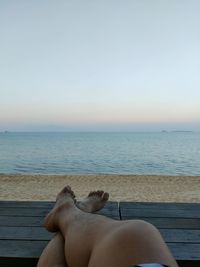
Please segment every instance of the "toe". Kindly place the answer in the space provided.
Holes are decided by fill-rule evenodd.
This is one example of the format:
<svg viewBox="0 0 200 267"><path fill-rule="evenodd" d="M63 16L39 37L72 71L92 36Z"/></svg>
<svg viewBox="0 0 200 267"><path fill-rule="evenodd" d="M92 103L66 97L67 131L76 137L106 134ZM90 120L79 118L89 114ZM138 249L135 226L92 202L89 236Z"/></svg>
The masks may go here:
<svg viewBox="0 0 200 267"><path fill-rule="evenodd" d="M88 195L88 197L93 196L94 195L94 191L91 191Z"/></svg>
<svg viewBox="0 0 200 267"><path fill-rule="evenodd" d="M103 200L106 201L109 199L109 194L106 192L105 192L102 197Z"/></svg>

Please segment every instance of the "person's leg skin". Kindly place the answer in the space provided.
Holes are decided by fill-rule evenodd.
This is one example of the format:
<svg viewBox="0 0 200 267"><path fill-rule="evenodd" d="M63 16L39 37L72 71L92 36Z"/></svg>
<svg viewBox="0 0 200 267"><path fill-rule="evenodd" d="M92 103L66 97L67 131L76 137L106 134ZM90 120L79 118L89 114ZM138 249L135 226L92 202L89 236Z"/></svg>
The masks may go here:
<svg viewBox="0 0 200 267"><path fill-rule="evenodd" d="M67 265L65 260L64 251L64 240L61 234L59 233L57 233L48 244L43 251L40 257L38 262L37 267L66 267Z"/></svg>
<svg viewBox="0 0 200 267"><path fill-rule="evenodd" d="M55 231L60 230L63 236L67 241L65 244L65 256L70 267L103 267L126 267L135 265L141 263L156 262L171 266L172 267L177 267L176 262L164 242L157 229L150 224L142 221L117 221L98 215L91 214L83 212L76 207L73 200L71 190L69 187L65 187L58 196L58 199L54 208L45 219L45 226L50 231Z"/></svg>
<svg viewBox="0 0 200 267"><path fill-rule="evenodd" d="M90 259L90 263L87 267L93 267L108 266L112 267L133 266L137 264L148 263L158 263L172 267L176 267L178 266L176 262L165 243L158 230L152 225L144 221L137 220L131 221L125 221L122 225L111 232L99 245L93 252Z"/></svg>
<svg viewBox="0 0 200 267"><path fill-rule="evenodd" d="M52 239L45 248L42 253L38 262L37 267L66 267L67 265L64 254L64 240L61 234L58 232ZM86 212L90 212L93 213L103 208L108 200L109 196L110 195L106 192L102 191L94 191L89 193L89 194L85 199L81 201L76 203L76 206L80 209Z"/></svg>

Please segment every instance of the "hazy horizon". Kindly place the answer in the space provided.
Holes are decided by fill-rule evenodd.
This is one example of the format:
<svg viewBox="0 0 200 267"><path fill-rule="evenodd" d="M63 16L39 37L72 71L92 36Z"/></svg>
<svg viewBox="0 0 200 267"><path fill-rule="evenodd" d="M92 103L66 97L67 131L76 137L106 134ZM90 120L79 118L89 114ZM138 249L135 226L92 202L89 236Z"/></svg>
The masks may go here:
<svg viewBox="0 0 200 267"><path fill-rule="evenodd" d="M188 1L130 0L124 1L104 0L97 2L91 1L27 1L1 1L0 6L0 71L1 75L0 84L0 131L107 131L183 131L200 131L200 77L199 73L200 65L200 2L195 0Z"/></svg>
<svg viewBox="0 0 200 267"><path fill-rule="evenodd" d="M103 125L90 125L92 126L87 125L85 126L83 125L67 127L50 126L42 125L41 127L32 125L27 125L27 124L23 127L22 125L13 127L9 127L0 129L0 133L4 133L9 132L18 133L22 132L23 133L36 132L41 133L45 132L54 133L69 133L74 132L78 133L78 132L82 133L87 132L91 133L94 132L103 132L108 133L119 132L128 132L133 133L144 132L142 133L149 132L153 132L157 133L162 132L196 132L200 132L199 128L194 126L190 128L187 124L185 127L180 125L171 125L162 127L161 125L151 125L153 124L148 125L144 124L145 125L134 125L132 126L128 125L124 125L120 127L117 123L117 125L107 126Z"/></svg>

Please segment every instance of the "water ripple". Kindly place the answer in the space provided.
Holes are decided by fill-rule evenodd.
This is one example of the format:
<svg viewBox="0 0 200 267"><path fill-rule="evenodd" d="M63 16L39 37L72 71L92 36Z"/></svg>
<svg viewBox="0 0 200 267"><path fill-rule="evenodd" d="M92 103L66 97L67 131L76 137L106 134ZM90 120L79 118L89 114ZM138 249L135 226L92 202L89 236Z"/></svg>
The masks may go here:
<svg viewBox="0 0 200 267"><path fill-rule="evenodd" d="M0 172L3 173L53 173L57 174L72 173L76 174L85 173L96 173L141 174L192 175L200 175L200 133L104 133L9 133L0 135L0 145L1 149L0 156Z"/></svg>

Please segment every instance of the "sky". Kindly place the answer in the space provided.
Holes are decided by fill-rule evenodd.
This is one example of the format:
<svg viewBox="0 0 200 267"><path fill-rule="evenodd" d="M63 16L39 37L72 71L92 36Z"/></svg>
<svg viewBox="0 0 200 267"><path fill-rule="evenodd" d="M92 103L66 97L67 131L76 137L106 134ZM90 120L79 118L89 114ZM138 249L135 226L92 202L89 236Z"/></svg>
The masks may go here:
<svg viewBox="0 0 200 267"><path fill-rule="evenodd" d="M38 0L1 0L0 5L0 131L8 130L13 131L142 131L185 130L200 131L200 0L189 0L89 0L72 0L44 1Z"/></svg>

